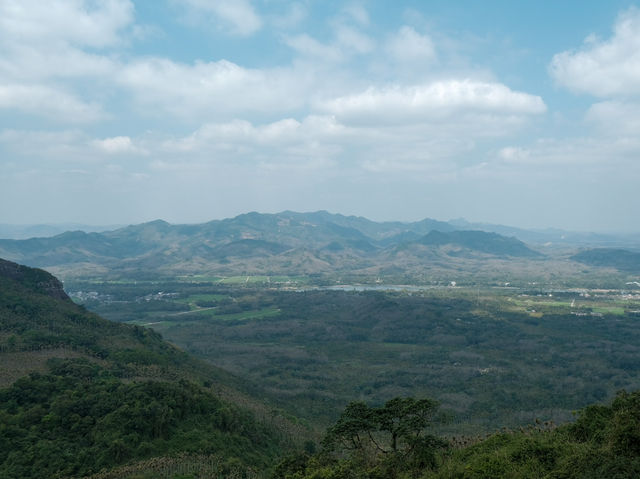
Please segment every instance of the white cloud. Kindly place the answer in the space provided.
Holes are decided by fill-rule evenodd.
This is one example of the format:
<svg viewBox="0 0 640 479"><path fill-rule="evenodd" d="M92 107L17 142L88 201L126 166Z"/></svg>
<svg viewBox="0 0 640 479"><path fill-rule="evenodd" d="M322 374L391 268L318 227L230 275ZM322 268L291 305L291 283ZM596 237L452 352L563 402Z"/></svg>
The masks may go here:
<svg viewBox="0 0 640 479"><path fill-rule="evenodd" d="M75 80L102 78L107 80L117 67L116 62L104 53L87 52L83 49L108 49L123 45L123 33L133 21L134 5L128 0L110 0L99 2L80 0L54 0L43 2L34 0L0 1L0 103L0 107L51 119L64 123L93 122L107 117L98 101L87 98L95 97L93 88L82 94Z"/></svg>
<svg viewBox="0 0 640 479"><path fill-rule="evenodd" d="M360 3L354 3L347 4L343 9L343 13L356 22L362 26L368 26L370 23L370 18L368 13L365 7Z"/></svg>
<svg viewBox="0 0 640 479"><path fill-rule="evenodd" d="M24 112L68 123L78 123L93 122L104 118L105 114L99 105L84 102L73 95L59 89L40 85L8 84L0 84L0 109L6 109Z"/></svg>
<svg viewBox="0 0 640 479"><path fill-rule="evenodd" d="M271 24L278 28L285 29L294 27L300 24L308 15L308 6L300 2L298 2L287 5L287 12L280 14L271 14L268 19Z"/></svg>
<svg viewBox="0 0 640 479"><path fill-rule="evenodd" d="M539 114L546 111L546 106L540 97L512 90L502 84L482 82L470 80L447 80L409 87L396 86L383 89L372 87L361 93L337 98L318 105L319 108L332 114L344 121L360 123L410 123L440 119L456 113L475 112L495 113L501 115L526 115Z"/></svg>
<svg viewBox="0 0 640 479"><path fill-rule="evenodd" d="M17 1L0 1L0 77L17 81L44 81L54 77L65 78L108 75L116 67L115 62L103 53L88 53L82 49L89 48L107 48L121 45L123 41L123 32L133 21L133 4L128 0L112 0L101 2L92 2L80 0L70 0L66 1L54 0L43 2L31 0Z"/></svg>
<svg viewBox="0 0 640 479"><path fill-rule="evenodd" d="M125 66L118 74L117 82L132 91L136 100L145 107L157 114L157 107L185 118L226 118L251 112L276 113L300 107L307 101L308 91L304 71L299 75L294 71L283 69L268 70L248 69L226 60L214 62L197 62L193 65L174 62L163 58L152 58L134 62Z"/></svg>
<svg viewBox="0 0 640 479"><path fill-rule="evenodd" d="M354 3L343 8L338 15L328 22L331 29L331 38L323 42L306 33L294 35L283 35L283 42L304 57L313 57L314 62L321 64L344 62L357 55L364 56L376 53L377 42L363 31L369 24L368 14L362 5Z"/></svg>
<svg viewBox="0 0 640 479"><path fill-rule="evenodd" d="M263 21L253 7L250 1L246 0L181 0L187 5L193 9L213 15L230 33L242 36L248 36L258 31L262 27Z"/></svg>
<svg viewBox="0 0 640 479"><path fill-rule="evenodd" d="M86 77L110 77L117 68L117 64L109 58L102 55L91 54L75 48L64 48L60 49L28 45L19 45L12 49L11 54L3 57L0 53L0 70L4 75L17 81L46 81L57 78L64 79L70 79Z"/></svg>
<svg viewBox="0 0 640 479"><path fill-rule="evenodd" d="M341 138L345 133L345 128L337 124L331 118L311 116L300 122L291 118L261 125L256 125L244 120L237 120L225 123L209 123L202 126L188 136L175 140L165 140L160 147L158 153L173 152L197 158L205 157L212 161L229 160L259 164L266 168L270 164L295 163L299 166L309 163L318 166L318 160L329 161L335 157L342 151Z"/></svg>
<svg viewBox="0 0 640 479"><path fill-rule="evenodd" d="M530 150L520 147L510 147L503 147L498 153L499 158L508 163L511 162L522 162L527 160L530 156Z"/></svg>
<svg viewBox="0 0 640 479"><path fill-rule="evenodd" d="M490 136L503 136L515 127L511 116L478 118L471 116L436 122L397 125L381 124L353 125L343 124L334 115L309 115L300 121L290 118L264 124L255 124L245 120L235 120L230 122L205 124L188 136L157 143L155 156L178 155L181 159L198 158L213 162L220 162L256 164L266 168L270 164L287 164L325 166L340 165L335 174L345 168L351 168L355 171L376 173L426 172L439 178L452 177L463 155L473 155L478 139ZM163 164L172 162L163 159Z"/></svg>
<svg viewBox="0 0 640 479"><path fill-rule="evenodd" d="M307 34L299 34L301 35L289 36L285 36L283 39L284 43L303 56L308 57L313 57L317 60L324 62L337 62L342 61L345 57L345 55L340 47L336 45L328 45L320 42Z"/></svg>
<svg viewBox="0 0 640 479"><path fill-rule="evenodd" d="M590 35L580 51L566 51L555 55L550 65L550 73L558 83L574 91L587 93L602 97L638 95L640 91L640 11L636 8L631 8L620 15L614 27L613 36L607 40L599 40Z"/></svg>
<svg viewBox="0 0 640 479"><path fill-rule="evenodd" d="M0 4L0 38L3 43L18 41L22 43L49 45L53 42L58 45L63 43L100 48L114 45L120 42L119 32L133 21L134 7L130 0L107 0L96 2L81 0L48 0L44 2L37 0L3 0Z"/></svg>
<svg viewBox="0 0 640 479"><path fill-rule="evenodd" d="M305 33L297 35L283 37L284 43L304 57L311 57L316 64L335 63L344 62L354 55L365 55L374 51L375 43L371 38L356 29L342 25L337 25L334 32L335 37L331 43L323 43Z"/></svg>
<svg viewBox="0 0 640 479"><path fill-rule="evenodd" d="M126 136L118 136L114 137L98 140L93 140L90 144L99 150L108 154L142 153L144 153L144 151L136 146L134 144L130 137Z"/></svg>
<svg viewBox="0 0 640 479"><path fill-rule="evenodd" d="M336 37L338 45L343 49L354 52L358 54L364 54L369 53L375 48L375 42L369 37L356 29L342 25L341 25L336 28Z"/></svg>
<svg viewBox="0 0 640 479"><path fill-rule="evenodd" d="M543 173L551 176L576 175L606 170L619 173L624 170L625 175L637 175L640 171L636 159L640 151L640 138L607 138L579 137L581 138L541 139L526 147L518 146L504 147L498 151L498 164L514 167L514 172L521 168L519 173L525 176L534 171L523 167L542 168L536 173Z"/></svg>
<svg viewBox="0 0 640 479"><path fill-rule="evenodd" d="M428 35L423 35L417 32L411 27L405 25L389 39L386 48L388 54L393 59L397 61L406 63L425 62L431 62L436 59L436 50L432 40Z"/></svg>

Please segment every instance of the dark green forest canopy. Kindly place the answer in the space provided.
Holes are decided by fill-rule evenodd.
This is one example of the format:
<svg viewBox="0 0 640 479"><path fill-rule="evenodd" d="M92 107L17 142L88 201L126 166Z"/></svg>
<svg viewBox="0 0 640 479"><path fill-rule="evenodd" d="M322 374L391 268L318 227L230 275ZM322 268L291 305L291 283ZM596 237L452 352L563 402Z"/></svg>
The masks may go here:
<svg viewBox="0 0 640 479"><path fill-rule="evenodd" d="M484 479L491 478L562 478L566 479L603 478L631 479L640 476L640 392L628 393L623 391L618 394L610 405L591 405L579 411L575 422L557 427L550 424L538 424L515 431L504 430L479 441L468 438L441 439L427 435L421 437L410 433L416 431L416 423L405 429L408 441L406 447L389 450L371 447L372 437L367 432L386 432L384 424L375 420L376 413L380 414L387 408L396 409L389 403L380 408L372 408L363 403L352 403L345 410L336 424L328 430L324 443L331 446L314 455L300 454L287 458L280 463L273 477L281 479L360 478ZM406 404L414 406L422 401L411 398L394 398L395 406ZM344 444L342 453L336 453L340 443ZM352 438L345 442L340 441L340 436ZM395 423L401 427L400 420Z"/></svg>
<svg viewBox="0 0 640 479"><path fill-rule="evenodd" d="M218 392L244 383L244 391L258 391L253 386L190 357L148 328L107 321L70 301L57 280L47 273L4 262L0 271L0 359L21 358L23 378L2 378L12 385L0 390L0 476L9 478L76 477L101 471L104 477L153 477L158 463L147 462L152 458L165 458L172 478L198 477L196 472L179 475L181 464L215 463L216 475L247 474L253 471L284 478L489 477L636 477L640 471L640 393L619 393L610 405L594 405L581 410L575 423L556 426L551 423L498 433L485 440L443 434L448 422L479 420L494 431L503 425L485 407L524 406L567 389L545 375L545 367L567 370L573 385L587 370L592 382L571 393L591 403L610 394L603 388L636 381L637 366L635 317L619 306L594 303L588 315L576 316L561 311L568 298L537 299L539 311L531 313L502 300L483 295L429 296L373 292L349 293L331 291L269 292L247 288L212 290L209 284L159 302L149 301L136 315L177 314L193 308L207 310L165 328L164 333L188 334L197 325L199 336L174 336L209 359L224 358L227 363L252 357L271 360L266 377L263 363L253 370L262 387L313 385L303 396L290 396L282 405L337 419L326 431L320 452L313 454L315 437L311 432L294 442L287 427L278 428ZM389 399L391 391L417 391L415 360L437 364L438 357L457 363L432 371L440 381L465 371L475 372L464 385L475 406L464 411L438 409L435 400L404 395ZM362 365L387 368L389 359L402 360L390 369L355 394L343 386L357 378L368 380ZM512 367L522 361L521 377L529 386L524 395L509 391L511 376L490 375L491 369ZM307 367L326 366L327 351L335 361L347 358L340 377L308 375ZM374 396L374 402L352 401L340 416L334 412L344 398ZM295 449L301 450L272 469L277 458ZM140 289L128 286L123 288L134 302ZM243 343L245 357L229 354ZM275 347L298 355L274 355ZM192 346L209 342L207 353ZM358 356L362 346L369 350L369 355ZM349 362L357 375L347 375ZM429 388L446 383L429 381ZM498 394L482 397L482 391Z"/></svg>
<svg viewBox="0 0 640 479"><path fill-rule="evenodd" d="M264 469L292 445L291 432L286 421L258 420L253 411L239 405L247 402L246 396L232 388L240 381L221 371L198 361L163 340L159 334L149 329L107 321L75 304L63 292L60 283L48 273L3 261L0 276L0 380L11 387L0 389L0 477L14 478L45 477L77 477L134 460L185 453L198 453L218 457L223 470L239 470L250 467Z"/></svg>
<svg viewBox="0 0 640 479"><path fill-rule="evenodd" d="M284 291L246 286L225 286L217 283L173 283L135 286L131 284L85 285L112 299L108 301L90 300L86 305L108 318L150 325L181 348L278 393L282 404L298 415L324 428L332 423L345 405L356 398L377 405L397 396L423 396L435 398L455 417L451 423L438 426L450 433L473 433L493 431L496 425L514 427L539 419L561 422L572 419L572 411L594 402L608 400L620 389L634 390L640 386L640 332L637 325L640 302L616 293L608 297L587 297L579 291L554 292L552 296L539 289L511 290L448 288L415 292L310 290ZM153 291L173 292L174 296L147 301Z"/></svg>
<svg viewBox="0 0 640 479"><path fill-rule="evenodd" d="M10 478L81 476L137 459L186 452L217 455L227 459L238 458L243 464L264 468L282 452L283 438L272 429L256 421L250 413L222 401L193 383L182 381L176 383L152 381L124 383L104 369L86 360L51 360L51 373L45 375L34 373L17 381L9 388L0 391L0 476Z"/></svg>

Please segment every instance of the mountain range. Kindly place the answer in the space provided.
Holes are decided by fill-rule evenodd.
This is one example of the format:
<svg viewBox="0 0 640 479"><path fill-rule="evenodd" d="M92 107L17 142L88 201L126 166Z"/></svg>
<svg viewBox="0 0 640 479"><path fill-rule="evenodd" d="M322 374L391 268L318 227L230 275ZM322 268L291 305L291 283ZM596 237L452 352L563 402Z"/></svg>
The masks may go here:
<svg viewBox="0 0 640 479"><path fill-rule="evenodd" d="M593 266L619 268L621 259L611 259L619 249L609 248L609 263L582 261L580 245L587 237L579 237L572 247L568 246L566 236L560 232L532 232L513 228L471 224L463 221L445 222L429 219L411 223L397 222L376 222L360 217L333 214L323 211L304 213L287 211L277 214L246 213L233 218L198 224L173 225L161 220L100 232L69 231L52 237L0 240L0 256L31 266L45 268L62 277L145 277L199 274L222 275L309 275L346 274L360 276L420 276L426 273L476 272L491 264L493 268L510 270L525 263L540 273L549 269L543 263L551 261L567 263L561 267L568 275L577 271L579 262ZM602 237L603 244L615 244L614 239ZM621 269L628 273L636 272L633 267ZM521 238L531 238L531 245L525 244Z"/></svg>

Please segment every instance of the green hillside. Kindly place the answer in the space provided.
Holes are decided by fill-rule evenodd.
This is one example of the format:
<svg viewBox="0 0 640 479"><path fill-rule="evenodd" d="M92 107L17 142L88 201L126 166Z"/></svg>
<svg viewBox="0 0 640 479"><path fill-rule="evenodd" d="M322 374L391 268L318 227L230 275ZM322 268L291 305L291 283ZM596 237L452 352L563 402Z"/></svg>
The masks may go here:
<svg viewBox="0 0 640 479"><path fill-rule="evenodd" d="M579 412L577 422L557 426L551 422L491 434L486 438L453 435L447 424L461 420L473 423L490 409L506 405L495 398L464 413L448 405L439 410L436 401L409 397L377 398L372 407L360 401L351 402L326 434L317 453L314 433L295 426L275 410L251 398L265 393L223 371L196 360L163 340L158 333L142 327L107 321L70 301L58 280L47 273L0 259L0 478L153 478L192 479L209 477L332 478L529 478L636 477L640 471L640 393L619 392L610 405L592 405ZM313 333L313 344L337 343L349 351L352 362L358 359L353 344L377 338L397 352L415 351L419 337L434 338L430 349L454 344L454 330L476 324L463 308L469 298L460 297L454 302L424 297L375 294L346 295L321 292L283 294L270 310L264 298L253 295L238 298L202 293L185 299L203 304L203 310L216 303L215 316L242 315L219 323L217 344L200 331L199 338L220 349L238 333L247 347L272 329L281 347L292 345L289 336ZM313 416L331 417L332 403L317 396L313 403L304 403L313 376L298 373L309 360L298 353L284 367L303 380L288 397L302 407L313 406ZM568 318L554 313L559 301L535 296L537 312L521 321L523 329L546 325L539 333L556 345L559 338L544 317L568 328ZM484 317L478 320L467 348L495 336L495 351L507 344L497 332L505 325L505 336L522 338L519 315L508 323ZM581 325L620 327L613 315L577 318ZM405 379L399 394L424 394L406 381L418 372L409 367L391 374ZM627 346L618 373L635 370L635 356ZM316 324L311 316L301 323L297 312L311 308L324 320ZM472 381L490 379L489 366L464 382L467 392ZM432 323L419 321L416 306L441 329L418 329ZM478 361L468 353L451 355L456 369L467 359ZM585 364L593 378L599 374L592 359ZM259 317L252 313L259 307L271 313ZM335 385L323 378L327 395ZM332 352L335 367L347 369ZM270 365L268 375L278 374L277 365ZM385 358L378 350L371 350L379 362ZM478 297L467 306L479 308ZM359 319L375 326L368 331ZM498 430L502 425L495 422L488 430ZM327 307L331 313L327 318L321 314ZM283 320L289 321L285 327L275 327ZM269 355L252 354L255 360ZM531 389L537 384L527 376ZM414 355L404 358L415 364ZM349 338L348 346L338 338ZM362 368L352 374L363 376Z"/></svg>
<svg viewBox="0 0 640 479"><path fill-rule="evenodd" d="M357 401L350 404L324 438L322 451L312 456L301 454L287 458L278 465L276 477L283 479L375 478L468 479L537 479L541 478L592 479L610 478L629 479L640 477L640 392L629 393L621 391L609 405L591 405L579 411L575 422L559 426L548 422L535 424L517 431L504 429L483 439L470 437L440 438L429 434L429 428L437 417L433 417L434 403L425 399L397 398L376 409Z"/></svg>
<svg viewBox="0 0 640 479"><path fill-rule="evenodd" d="M0 477L13 478L82 476L127 463L160 456L170 458L181 453L197 453L216 460L222 471L267 470L277 456L292 444L293 426L236 388L240 382L222 371L199 362L161 339L159 334L144 328L109 322L76 305L67 297L58 281L48 273L0 260L0 385L5 386L0 391Z"/></svg>

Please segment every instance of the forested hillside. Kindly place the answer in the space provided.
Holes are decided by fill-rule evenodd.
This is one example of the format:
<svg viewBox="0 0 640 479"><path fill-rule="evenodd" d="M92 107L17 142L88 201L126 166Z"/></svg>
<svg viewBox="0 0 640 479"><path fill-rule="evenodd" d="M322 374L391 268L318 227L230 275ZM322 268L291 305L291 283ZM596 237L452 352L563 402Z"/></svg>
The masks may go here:
<svg viewBox="0 0 640 479"><path fill-rule="evenodd" d="M243 290L186 296L187 302L196 300L196 317L175 324L166 316L164 324L188 334L187 324L199 326L198 345L209 342L207 357L216 358L212 347L222 348L218 357L237 362L236 373L246 366L249 356L269 369L249 373L265 390L193 358L162 339L158 333L144 327L107 321L70 301L60 282L48 273L0 259L0 476L9 478L82 477L97 479L163 477L177 479L213 477L330 478L433 478L636 477L640 472L640 393L619 392L609 405L591 405L579 411L576 422L557 425L544 419L508 431L495 412L523 400L540 405L547 384L532 365L519 369L532 386L524 399L506 382L492 383L498 395L476 386L485 383L498 368L483 365L490 350L519 351L534 345L523 336L534 331L541 346L563 349L560 342L574 321L583 331L573 334L576 347L588 339L601 353L587 355L591 375L604 385L607 370L617 384L634 383L636 364L629 345L625 351L608 351L606 346L632 333L633 314L600 299L567 299L583 316L557 314L566 304L555 298L525 295L522 305L466 295L434 297L383 293L297 292L269 294ZM370 379L369 389L358 386L356 368L370 362L368 373L395 365L393 358L415 362L420 343L430 344L430 363L437 364L440 355L451 346L467 348L442 356L456 361L430 379L428 387L418 387L419 368L406 366ZM447 408L433 399L415 394L445 386L444 370L454 378L462 371L472 408L455 407L464 394L443 394ZM321 442L313 431L295 425L293 419L254 398L280 397L282 405L328 425ZM307 368L328 363L323 347L332 344L332 355L358 391L348 388L324 368L309 374ZM607 391L578 379L580 400L607 396ZM375 402L351 401L331 426L335 406L349 395L375 398ZM286 363L258 342L278 338L269 347L291 348ZM485 438L461 432L479 421L489 433ZM358 344L375 346L375 357L356 354ZM179 306L182 294L172 294L162 307ZM570 362L564 365L576 379L582 374ZM522 308L531 308L533 296L538 312L517 313ZM481 354L472 352L486 342L491 347ZM202 334L216 330L217 344ZM514 368L515 356L500 367ZM594 313L595 308L609 308L607 314ZM618 361L605 369L600 361ZM153 300L144 302L154 315ZM123 291L136 295L135 285ZM239 349L234 360L230 346ZM519 341L508 346L510 335ZM559 361L558 352L547 361ZM314 361L304 350L319 356ZM353 365L345 361L347 349ZM531 357L541 359L542 349ZM469 360L476 366L464 369ZM244 349L233 342L246 342Z"/></svg>
<svg viewBox="0 0 640 479"><path fill-rule="evenodd" d="M350 403L336 424L328 430L323 442L323 449L316 455L300 454L288 458L279 464L275 476L282 479L377 478L468 479L520 479L559 478L570 479L635 478L640 476L640 392L629 393L621 391L609 405L591 405L579 411L575 422L558 426L552 423L538 423L515 431L504 429L483 439L465 437L439 438L428 432L433 422L436 405L430 400L395 399L378 408L373 408L363 403Z"/></svg>
<svg viewBox="0 0 640 479"><path fill-rule="evenodd" d="M132 461L158 457L172 457L180 453L196 453L215 463L220 471L267 470L274 460L292 445L295 427L235 388L243 383L220 370L194 360L149 329L110 322L88 312L68 299L59 282L49 274L2 260L0 266L0 382L4 387L0 392L0 476L8 478L51 477L78 477Z"/></svg>

